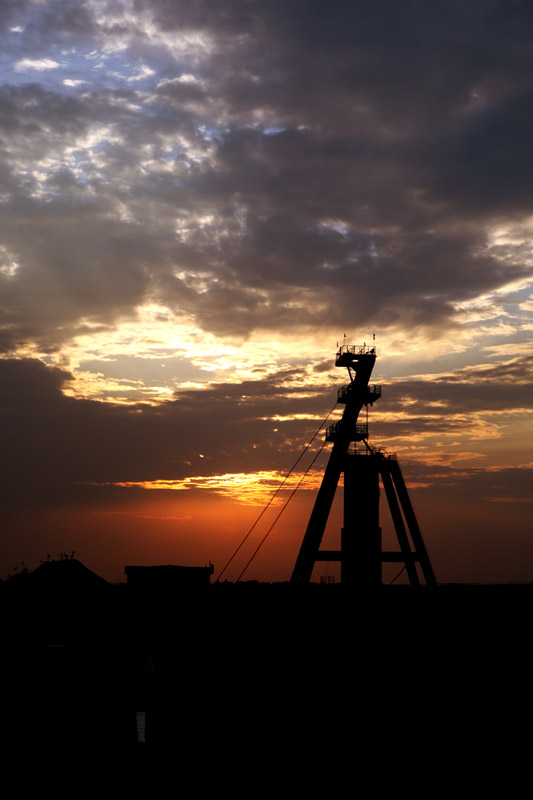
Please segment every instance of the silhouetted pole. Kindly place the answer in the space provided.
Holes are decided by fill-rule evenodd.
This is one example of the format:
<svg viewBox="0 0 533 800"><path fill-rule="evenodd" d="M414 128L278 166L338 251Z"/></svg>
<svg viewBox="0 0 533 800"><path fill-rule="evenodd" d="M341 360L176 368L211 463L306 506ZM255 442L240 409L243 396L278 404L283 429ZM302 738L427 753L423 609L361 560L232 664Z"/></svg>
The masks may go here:
<svg viewBox="0 0 533 800"><path fill-rule="evenodd" d="M341 532L341 583L369 588L381 585L382 574L381 547L381 529L379 525L379 471L376 459L371 456L363 456L354 458L347 456L345 460L344 473L344 526Z"/></svg>

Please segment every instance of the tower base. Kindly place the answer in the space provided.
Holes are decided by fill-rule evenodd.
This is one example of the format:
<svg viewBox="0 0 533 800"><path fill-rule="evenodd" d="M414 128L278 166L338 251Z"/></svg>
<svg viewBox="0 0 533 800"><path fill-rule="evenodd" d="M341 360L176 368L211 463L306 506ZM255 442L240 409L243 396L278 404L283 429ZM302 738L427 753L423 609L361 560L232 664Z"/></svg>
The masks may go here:
<svg viewBox="0 0 533 800"><path fill-rule="evenodd" d="M309 582L316 561L339 561L341 568L341 583L352 587L373 588L382 586L382 564L387 563L403 563L411 585L418 586L422 581L429 586L436 586L436 581L397 458L369 449L365 451L345 453L336 476L329 476L330 485L334 481L333 493L319 492L291 579L292 583ZM341 534L341 550L323 550L319 549L340 471L344 473L344 524ZM383 551L379 518L380 479L383 485L399 546L399 551Z"/></svg>

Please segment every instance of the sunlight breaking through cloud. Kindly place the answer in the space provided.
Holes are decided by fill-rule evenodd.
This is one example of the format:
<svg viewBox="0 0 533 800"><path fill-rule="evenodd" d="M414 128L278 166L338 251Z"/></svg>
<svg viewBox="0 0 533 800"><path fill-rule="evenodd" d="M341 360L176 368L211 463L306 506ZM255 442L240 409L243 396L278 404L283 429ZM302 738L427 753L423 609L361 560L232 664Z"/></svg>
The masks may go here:
<svg viewBox="0 0 533 800"><path fill-rule="evenodd" d="M220 475L188 477L180 480L169 480L159 479L150 481L122 482L106 483L97 485L109 485L126 488L138 488L148 490L180 491L197 489L212 492L229 498L245 505L265 506L270 500L276 505L283 503L287 497L287 492L291 491L300 483L303 473L293 473L283 486L283 493L272 499L277 490L281 485L285 476L275 471L258 471L250 473L229 473ZM320 485L321 473L312 470L308 475L303 488L308 489L316 489Z"/></svg>

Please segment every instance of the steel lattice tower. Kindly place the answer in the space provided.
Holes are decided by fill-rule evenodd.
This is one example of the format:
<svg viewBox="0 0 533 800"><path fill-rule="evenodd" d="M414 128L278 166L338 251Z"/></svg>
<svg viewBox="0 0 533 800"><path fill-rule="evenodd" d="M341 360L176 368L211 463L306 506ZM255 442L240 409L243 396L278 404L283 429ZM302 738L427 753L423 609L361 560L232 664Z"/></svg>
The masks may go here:
<svg viewBox="0 0 533 800"><path fill-rule="evenodd" d="M381 395L381 387L368 384L377 357L375 347L343 345L337 352L335 366L347 367L351 382L338 390L338 402L345 405L342 418L327 429L325 440L334 443L330 456L291 578L292 583L309 582L316 561L341 561L341 583L361 587L382 586L382 564L387 561L404 563L411 585L419 585L422 577L428 587L437 584L398 462L394 456L388 456L368 445L368 425L359 423L358 418L363 406L372 405ZM344 525L341 532L341 546L339 551L319 550L341 473L344 473ZM392 552L383 550L379 515L380 477L386 495L400 550ZM350 450L351 442L364 442L365 450Z"/></svg>

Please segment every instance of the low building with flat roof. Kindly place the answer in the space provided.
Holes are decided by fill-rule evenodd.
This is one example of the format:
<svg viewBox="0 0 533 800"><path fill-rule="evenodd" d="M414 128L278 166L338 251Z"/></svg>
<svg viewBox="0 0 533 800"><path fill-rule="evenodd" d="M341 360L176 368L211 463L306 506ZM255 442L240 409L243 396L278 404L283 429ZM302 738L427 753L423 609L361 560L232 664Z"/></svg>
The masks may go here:
<svg viewBox="0 0 533 800"><path fill-rule="evenodd" d="M210 585L211 576L215 570L212 564L208 566L195 567L172 565L148 566L125 566L125 572L128 586L137 590L149 591L153 593L167 592L192 587L206 587Z"/></svg>

